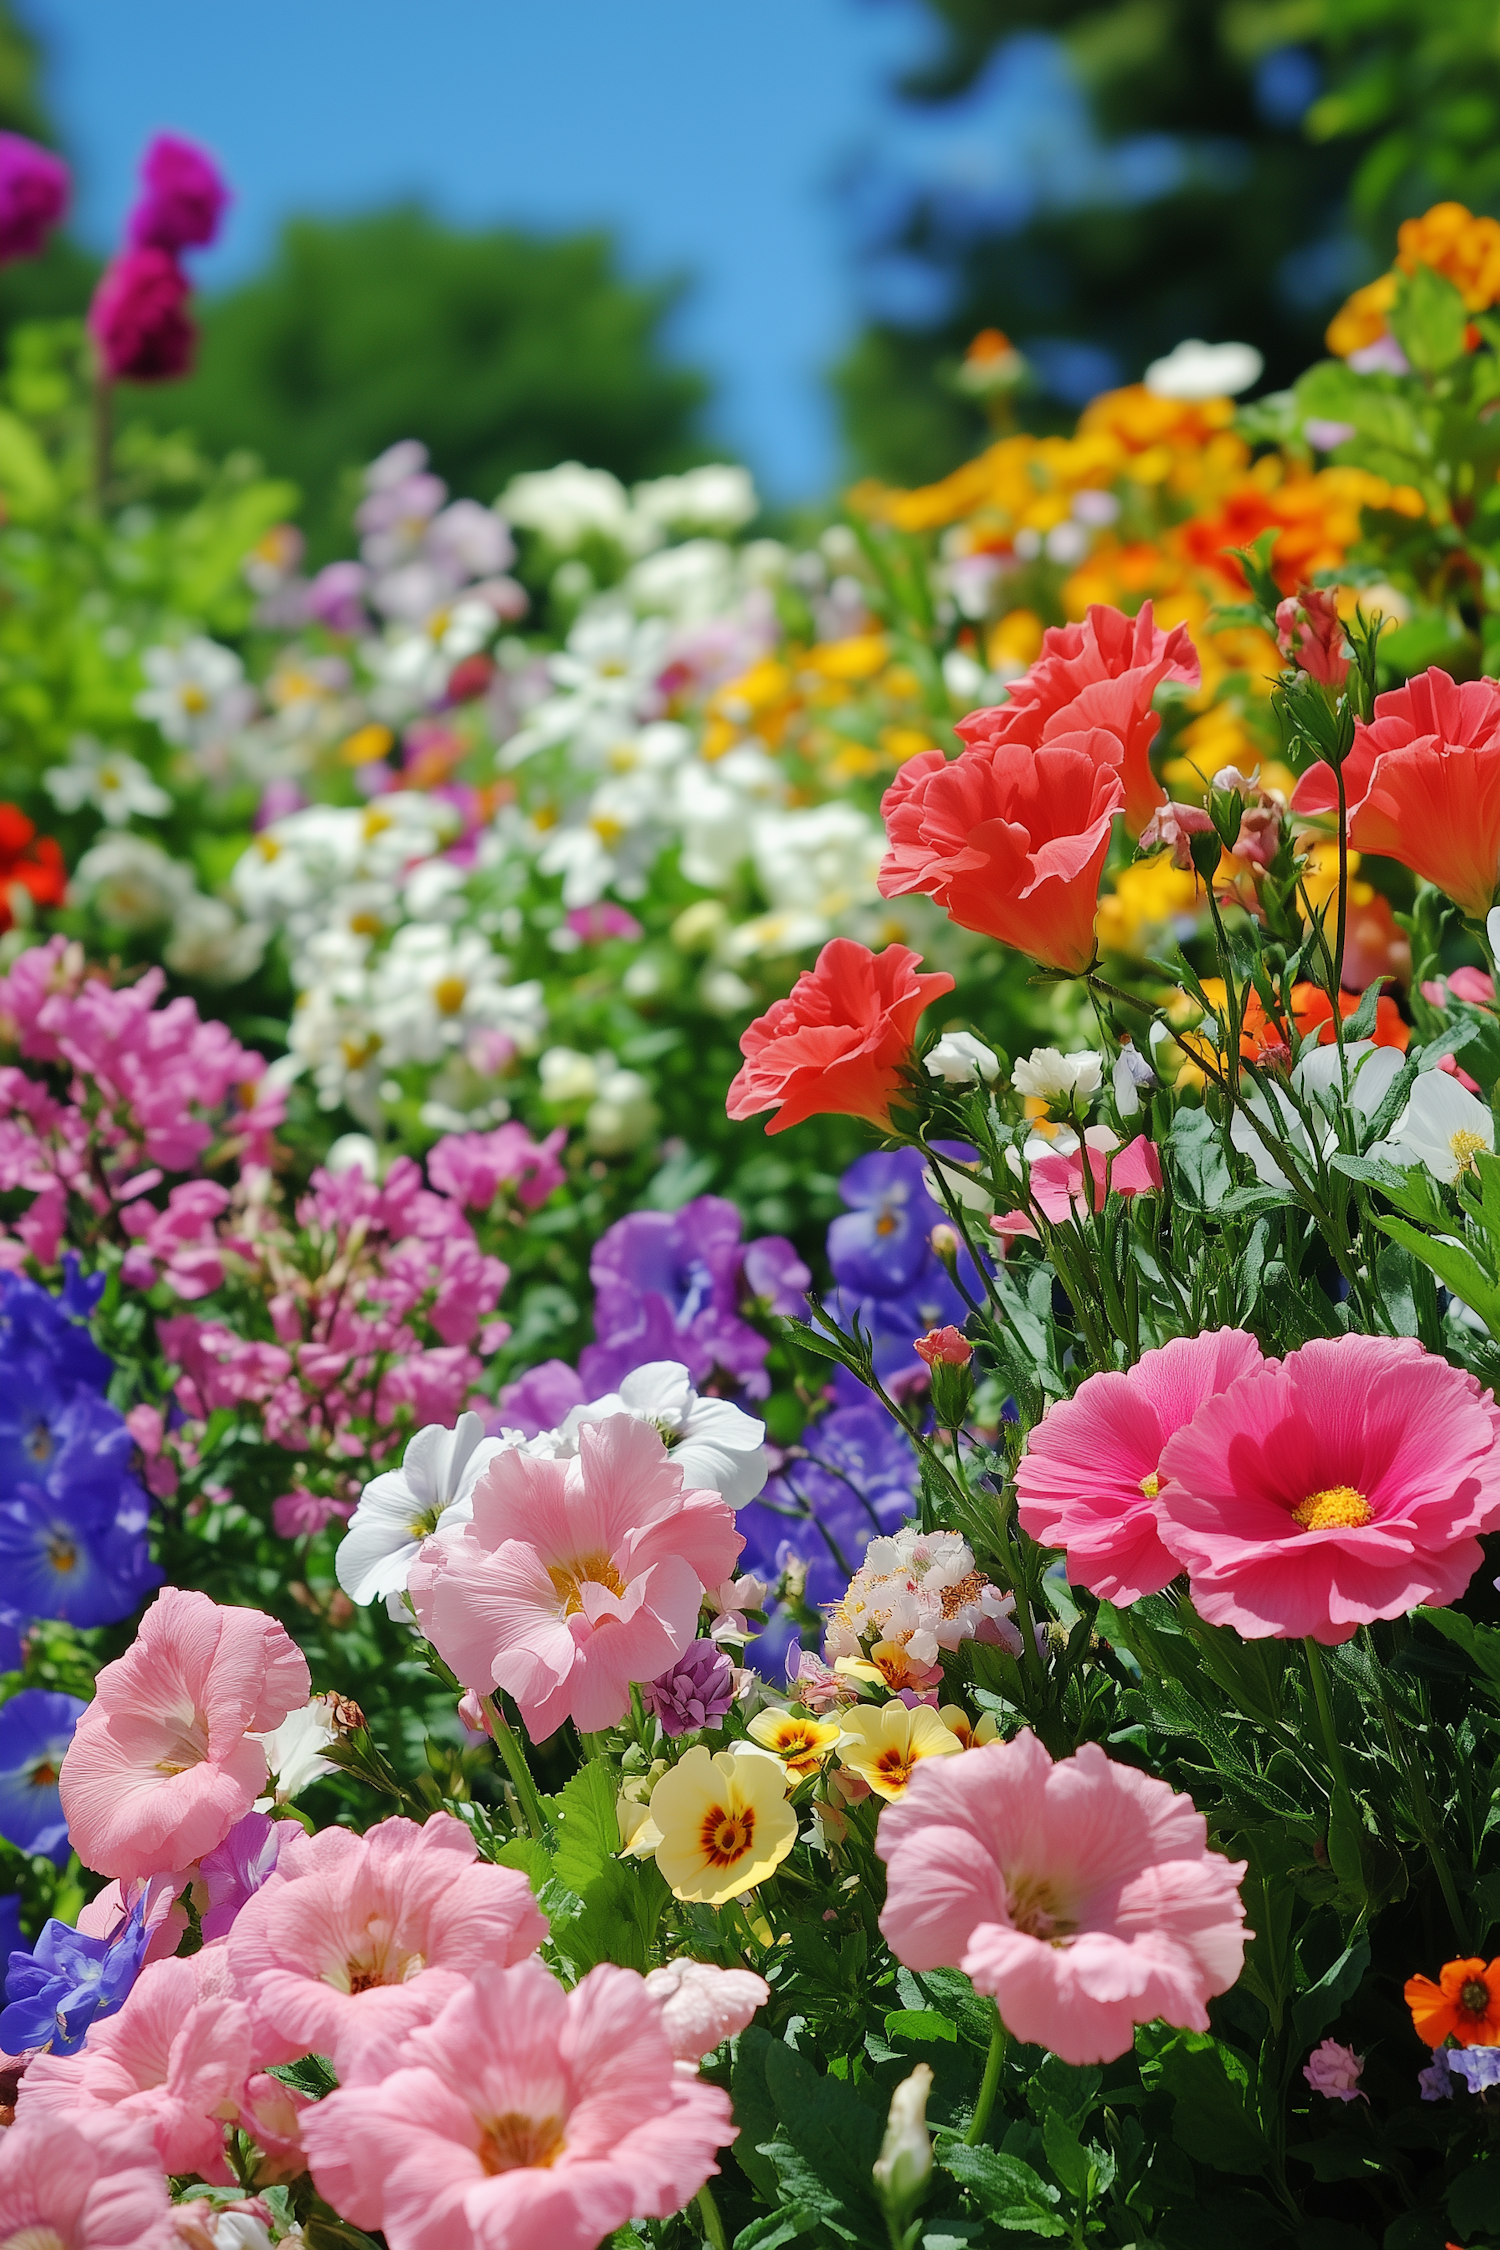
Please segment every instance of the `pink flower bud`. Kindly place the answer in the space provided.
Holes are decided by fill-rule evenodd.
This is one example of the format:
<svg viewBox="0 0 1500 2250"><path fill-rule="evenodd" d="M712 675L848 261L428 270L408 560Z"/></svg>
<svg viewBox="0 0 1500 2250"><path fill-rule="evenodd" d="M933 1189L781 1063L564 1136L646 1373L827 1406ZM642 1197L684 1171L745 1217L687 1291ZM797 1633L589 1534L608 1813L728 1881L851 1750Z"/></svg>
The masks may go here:
<svg viewBox="0 0 1500 2250"><path fill-rule="evenodd" d="M1336 688L1341 687L1349 670L1349 654L1333 593L1305 585L1278 605L1276 613L1277 641L1281 653L1322 684Z"/></svg>
<svg viewBox="0 0 1500 2250"><path fill-rule="evenodd" d="M973 1347L956 1327L950 1325L933 1329L914 1341L913 1349L929 1367L940 1363L953 1366L967 1366L973 1357Z"/></svg>

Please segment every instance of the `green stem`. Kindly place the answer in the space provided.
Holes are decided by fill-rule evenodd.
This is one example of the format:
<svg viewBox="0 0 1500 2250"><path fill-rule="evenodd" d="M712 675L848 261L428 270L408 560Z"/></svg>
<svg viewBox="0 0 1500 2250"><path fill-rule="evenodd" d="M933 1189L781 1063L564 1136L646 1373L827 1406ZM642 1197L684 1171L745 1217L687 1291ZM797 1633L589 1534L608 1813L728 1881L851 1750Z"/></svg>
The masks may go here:
<svg viewBox="0 0 1500 2250"><path fill-rule="evenodd" d="M722 2217L718 2209L709 2185L706 2181L695 2199L704 2227L706 2238L713 2250L728 2250L728 2240Z"/></svg>
<svg viewBox="0 0 1500 2250"><path fill-rule="evenodd" d="M498 1697L492 1694L481 1699L490 1719L494 1740L505 1764L530 1832L534 1838L540 1840L546 1835L547 1823L540 1796L529 1770L521 1742L509 1725L500 1706Z"/></svg>
<svg viewBox="0 0 1500 2250"><path fill-rule="evenodd" d="M965 2136L965 2144L972 2146L980 2143L987 2129L998 2089L1009 2036L998 2009L994 2007L994 2025L984 2073L974 2114Z"/></svg>
<svg viewBox="0 0 1500 2250"><path fill-rule="evenodd" d="M1303 1641L1321 1730L1337 1793L1347 1800L1352 1801L1341 1745L1334 1720L1327 1672L1319 1645L1310 1636Z"/></svg>

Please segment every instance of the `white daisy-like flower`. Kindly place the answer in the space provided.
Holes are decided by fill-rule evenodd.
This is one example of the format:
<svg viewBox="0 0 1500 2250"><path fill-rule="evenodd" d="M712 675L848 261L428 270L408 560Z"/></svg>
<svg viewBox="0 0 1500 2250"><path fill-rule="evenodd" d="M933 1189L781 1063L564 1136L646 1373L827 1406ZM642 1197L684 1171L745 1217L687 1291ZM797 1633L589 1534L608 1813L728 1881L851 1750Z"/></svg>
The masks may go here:
<svg viewBox="0 0 1500 2250"><path fill-rule="evenodd" d="M43 776L44 787L62 812L75 812L87 805L100 812L109 827L123 827L134 815L157 819L170 811L172 800L140 762L123 751L111 750L90 736L81 735L72 740L68 764L49 769Z"/></svg>
<svg viewBox="0 0 1500 2250"><path fill-rule="evenodd" d="M622 1413L650 1422L660 1433L688 1488L716 1490L735 1509L755 1498L764 1487L769 1472L764 1447L765 1425L729 1402L700 1395L692 1386L686 1366L666 1360L642 1365L624 1377L618 1391L572 1410L556 1434L567 1451L576 1451L579 1428Z"/></svg>
<svg viewBox="0 0 1500 2250"><path fill-rule="evenodd" d="M421 1543L432 1533L444 1534L471 1521L474 1486L489 1463L508 1448L507 1439L487 1437L482 1416L466 1410L453 1429L428 1424L409 1439L401 1467L381 1473L365 1486L335 1555L336 1575L345 1593L358 1605L401 1596Z"/></svg>

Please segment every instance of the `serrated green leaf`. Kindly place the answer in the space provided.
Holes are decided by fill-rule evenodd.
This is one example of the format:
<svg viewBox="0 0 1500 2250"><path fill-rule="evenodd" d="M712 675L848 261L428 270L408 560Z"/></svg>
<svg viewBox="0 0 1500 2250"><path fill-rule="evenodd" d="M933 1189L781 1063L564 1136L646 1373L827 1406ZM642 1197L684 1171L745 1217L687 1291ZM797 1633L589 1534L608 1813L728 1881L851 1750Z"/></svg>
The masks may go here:
<svg viewBox="0 0 1500 2250"><path fill-rule="evenodd" d="M985 2146L970 2146L956 2139L942 2139L938 2147L937 2162L973 2196L993 2224L1004 2230L1057 2239L1070 2231L1056 2212L1060 2192L1028 2165L1015 2158Z"/></svg>

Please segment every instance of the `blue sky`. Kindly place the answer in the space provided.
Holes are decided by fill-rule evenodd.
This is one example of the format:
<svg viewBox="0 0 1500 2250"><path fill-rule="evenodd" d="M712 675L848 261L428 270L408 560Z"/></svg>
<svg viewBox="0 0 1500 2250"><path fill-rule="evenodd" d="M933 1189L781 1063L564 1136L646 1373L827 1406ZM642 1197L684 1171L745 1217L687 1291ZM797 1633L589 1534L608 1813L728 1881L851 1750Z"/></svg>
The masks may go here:
<svg viewBox="0 0 1500 2250"><path fill-rule="evenodd" d="M567 0L39 0L20 0L20 12L48 51L47 99L79 171L78 232L101 251L117 236L143 142L163 126L202 140L220 154L238 198L223 244L198 266L209 287L243 277L266 257L281 221L293 212L348 212L414 194L457 224L515 221L551 230L610 223L634 273L692 272L697 287L674 327L677 346L713 372L721 390L713 433L742 452L770 489L785 497L818 491L837 471L836 433L820 377L858 323L859 285L850 251L860 214L833 187L850 169L883 174L910 138L914 161L984 177L1010 162L993 101L956 118L953 130L901 123L884 91L896 67L931 36L912 0ZM883 286L911 298L911 278L895 274Z"/></svg>

